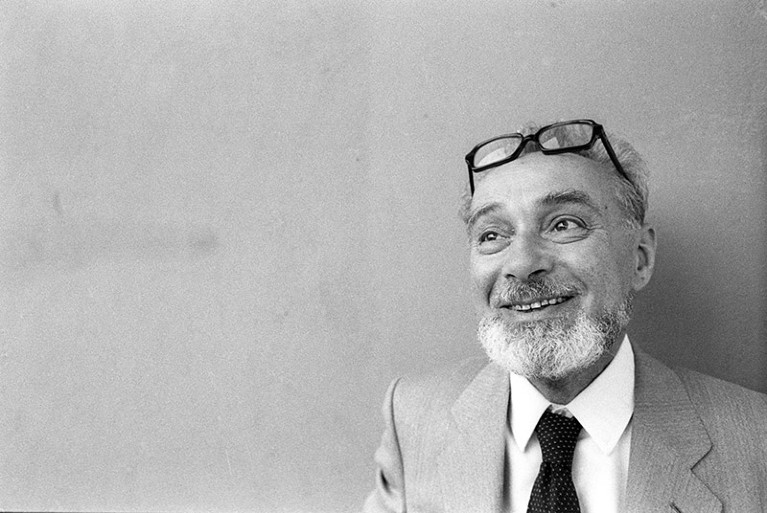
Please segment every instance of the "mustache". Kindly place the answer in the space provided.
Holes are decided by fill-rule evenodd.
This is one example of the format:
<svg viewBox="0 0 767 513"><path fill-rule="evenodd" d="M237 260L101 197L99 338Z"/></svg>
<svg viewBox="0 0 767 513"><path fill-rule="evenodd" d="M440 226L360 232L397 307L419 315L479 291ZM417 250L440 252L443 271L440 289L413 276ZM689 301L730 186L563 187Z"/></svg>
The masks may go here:
<svg viewBox="0 0 767 513"><path fill-rule="evenodd" d="M523 303L542 298L551 298L578 295L582 289L577 283L567 283L544 279L537 279L524 282L507 282L503 285L495 290L493 296L495 304L504 305L515 303Z"/></svg>

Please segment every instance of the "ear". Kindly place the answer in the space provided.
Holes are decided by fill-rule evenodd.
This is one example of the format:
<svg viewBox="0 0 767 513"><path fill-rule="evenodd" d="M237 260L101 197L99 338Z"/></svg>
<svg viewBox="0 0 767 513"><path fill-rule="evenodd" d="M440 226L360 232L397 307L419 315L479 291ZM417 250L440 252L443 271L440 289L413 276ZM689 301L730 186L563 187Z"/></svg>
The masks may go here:
<svg viewBox="0 0 767 513"><path fill-rule="evenodd" d="M649 282L654 270L656 249L657 244L655 231L652 226L646 224L641 227L635 250L635 262L636 264L632 281L632 287L634 291L638 291L645 287Z"/></svg>

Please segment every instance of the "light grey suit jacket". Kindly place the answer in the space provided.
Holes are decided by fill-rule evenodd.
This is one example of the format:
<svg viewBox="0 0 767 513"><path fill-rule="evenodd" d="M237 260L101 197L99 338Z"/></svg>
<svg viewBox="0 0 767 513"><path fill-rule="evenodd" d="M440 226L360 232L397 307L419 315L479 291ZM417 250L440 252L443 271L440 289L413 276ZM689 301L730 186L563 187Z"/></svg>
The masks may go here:
<svg viewBox="0 0 767 513"><path fill-rule="evenodd" d="M635 398L627 491L627 512L712 513L716 512L759 513L767 511L767 396L688 370L671 369L635 348ZM509 506L505 442L509 394L508 373L484 359L473 359L449 370L416 381L398 380L390 386L384 406L386 428L375 458L377 466L376 487L365 503L365 512L506 512Z"/></svg>

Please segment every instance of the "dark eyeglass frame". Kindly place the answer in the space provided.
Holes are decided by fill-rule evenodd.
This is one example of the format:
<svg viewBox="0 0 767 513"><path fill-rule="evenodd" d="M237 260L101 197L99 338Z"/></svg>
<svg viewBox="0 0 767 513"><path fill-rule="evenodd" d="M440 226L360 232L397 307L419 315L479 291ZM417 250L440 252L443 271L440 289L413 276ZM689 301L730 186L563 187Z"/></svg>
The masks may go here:
<svg viewBox="0 0 767 513"><path fill-rule="evenodd" d="M465 160L468 168L471 196L475 191L474 180L474 173L479 173L500 166L517 159L524 150L528 142L532 141L536 143L540 151L545 155L553 155L590 149L599 138L619 174L631 184L631 181L623 169L615 153L606 136L602 125L590 119L579 119L555 123L542 127L535 133L526 136L520 133L507 134L494 137L478 144L466 155ZM551 129L568 125L588 125L593 127L591 138L589 142L581 145L552 149L545 149L541 144L539 139L541 134ZM516 150L508 157L484 166L474 166L473 161L476 153L486 145L495 141L510 138L520 138L521 140Z"/></svg>

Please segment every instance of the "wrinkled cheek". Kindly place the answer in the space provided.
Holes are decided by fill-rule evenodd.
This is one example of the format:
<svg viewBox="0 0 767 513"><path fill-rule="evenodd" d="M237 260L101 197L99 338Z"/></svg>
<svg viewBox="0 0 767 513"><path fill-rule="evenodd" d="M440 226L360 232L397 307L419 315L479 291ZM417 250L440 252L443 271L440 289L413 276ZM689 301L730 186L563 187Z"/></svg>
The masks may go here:
<svg viewBox="0 0 767 513"><path fill-rule="evenodd" d="M481 308L488 308L490 304L490 300L499 275L499 269L497 265L491 263L486 259L481 262L472 259L470 266L471 279L472 285L472 291L476 305Z"/></svg>
<svg viewBox="0 0 767 513"><path fill-rule="evenodd" d="M490 309L492 304L492 298L494 297L495 283L493 280L487 280L483 281L474 282L473 292L474 300L478 308L482 308L484 310Z"/></svg>

